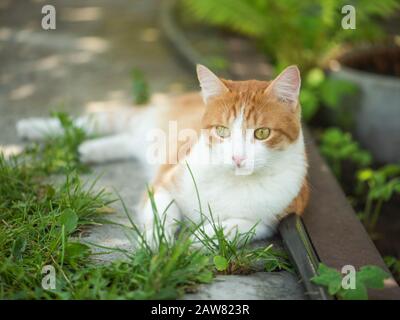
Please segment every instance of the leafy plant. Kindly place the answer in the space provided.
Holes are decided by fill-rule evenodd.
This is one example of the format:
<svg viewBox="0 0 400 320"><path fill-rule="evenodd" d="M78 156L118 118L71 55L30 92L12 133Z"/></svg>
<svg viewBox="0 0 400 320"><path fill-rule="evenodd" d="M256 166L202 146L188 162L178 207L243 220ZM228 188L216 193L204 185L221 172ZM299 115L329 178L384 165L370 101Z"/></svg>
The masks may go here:
<svg viewBox="0 0 400 320"><path fill-rule="evenodd" d="M201 22L231 30L252 38L272 61L278 72L288 65L295 64L299 66L304 80L300 99L302 106L303 118L307 121L311 120L322 104L330 108L340 109L339 105L344 95L355 93L355 86L347 81L325 77L320 67L324 66L330 55L339 47L347 42L353 45L358 42L372 41L384 37L384 33L377 21L376 17L387 17L394 13L400 6L400 0L386 0L373 3L368 0L337 0L323 1L305 0L301 1L291 0L282 1L272 0L181 0L181 8L190 16ZM344 5L353 5L357 11L357 28L353 30L346 30L341 27L342 15L341 10ZM346 110L336 113L340 117ZM348 121L347 117L341 117L341 121Z"/></svg>
<svg viewBox="0 0 400 320"><path fill-rule="evenodd" d="M64 183L50 184L43 179L41 171L31 165L27 165L23 155L6 160L0 153L0 219L0 298L14 299L29 298L49 298L54 295L42 289L40 283L42 267L49 264L60 270L60 274L64 274L70 270L81 267L88 259L89 247L81 243L75 243L70 236L77 233L84 227L90 224L100 222L103 209L111 203L108 195L102 190L95 192L92 187L82 184L78 176L72 173L68 175Z"/></svg>
<svg viewBox="0 0 400 320"><path fill-rule="evenodd" d="M358 168L356 175L356 180L357 186L354 190L354 194L357 196L359 204L361 201L364 205L363 211L359 212L359 216L370 233L373 233L376 225L381 213L383 204L392 198L394 194L400 193L400 165L393 164L389 164L375 170L367 167L372 164L372 158L369 152L362 149L356 141L354 141L350 133L343 132L338 128L329 128L324 131L320 139L320 151L324 155L336 176L341 180L342 176L342 167L346 162L350 162Z"/></svg>
<svg viewBox="0 0 400 320"><path fill-rule="evenodd" d="M83 184L77 175L73 174L68 175L65 184L50 184L42 177L42 173L31 165L27 166L23 155L7 160L0 154L0 180L5 183L0 184L0 299L170 299L179 297L186 290L192 290L197 283L210 282L213 277L209 255L190 249L191 241L187 233L182 232L175 241L169 242L163 235L163 225L162 221L155 224L158 236L152 248L146 240L137 242L138 247L134 251L115 248L106 248L121 253L126 257L123 261L117 260L107 264L95 264L90 259L91 248L85 243L74 241L71 236L78 235L82 228L93 223L104 222L101 217L110 202L104 191L93 192L94 184L88 187ZM53 265L56 271L56 290L46 290L41 287L41 268L46 265ZM129 229L137 239L146 239L133 222Z"/></svg>
<svg viewBox="0 0 400 320"><path fill-rule="evenodd" d="M324 131L320 138L320 150L322 154L327 160L337 178L340 180L342 172L342 166L345 161L350 161L359 168L367 166L371 164L372 160L370 153L364 150L359 146L358 142L354 141L350 133L344 132L338 128L329 128Z"/></svg>
<svg viewBox="0 0 400 320"><path fill-rule="evenodd" d="M148 84L143 73L140 69L135 68L132 72L132 92L134 99L134 103L138 105L144 104L148 102L149 98L149 89Z"/></svg>
<svg viewBox="0 0 400 320"><path fill-rule="evenodd" d="M361 218L369 231L373 231L381 213L383 203L389 201L395 193L400 194L400 165L390 164L375 170L369 168L360 170L357 174L357 178L359 183L358 190L359 193L365 192L366 188L366 200L364 210L360 215Z"/></svg>
<svg viewBox="0 0 400 320"><path fill-rule="evenodd" d="M392 273L397 282L400 282L400 260L393 256L387 256L383 258L385 259L384 260L389 269Z"/></svg>
<svg viewBox="0 0 400 320"><path fill-rule="evenodd" d="M336 295L339 299L348 300L364 300L368 299L368 294L367 289L371 288L376 289L384 289L384 280L391 276L382 269L376 266L364 266L360 268L360 270L355 272L355 280L354 278L355 287L346 289L342 285L343 279L342 274L335 269L329 267L321 263L320 262L318 269L318 275L313 277L311 281L318 285L326 287L330 295Z"/></svg>
<svg viewBox="0 0 400 320"><path fill-rule="evenodd" d="M84 140L88 138L84 130L76 125L68 114L62 112L52 113L52 116L58 118L61 124L64 133L53 136L47 136L43 143L31 143L24 151L24 159L26 166L30 166L43 173L43 174L66 173L76 170L83 172L88 171L88 167L82 164L79 160L78 147Z"/></svg>
<svg viewBox="0 0 400 320"><path fill-rule="evenodd" d="M372 3L368 0L349 1L345 0L318 1L308 0L301 1L289 0L285 1L267 0L221 0L217 1L211 0L181 0L183 9L194 18L204 23L229 29L255 39L265 51L274 61L278 68L292 64L299 64L303 72L321 64L329 53L333 49L339 44L348 41L363 41L376 39L385 35L375 18L390 16L399 6L399 0L386 0ZM353 5L357 11L357 28L353 30L346 30L341 27L342 14L340 9L345 5Z"/></svg>
<svg viewBox="0 0 400 320"><path fill-rule="evenodd" d="M318 110L321 104L338 112L344 112L341 107L342 97L355 93L356 89L355 85L348 81L330 78L326 76L323 70L317 67L308 71L308 73L304 76L300 96L300 101L302 108L302 117L307 121L311 120Z"/></svg>

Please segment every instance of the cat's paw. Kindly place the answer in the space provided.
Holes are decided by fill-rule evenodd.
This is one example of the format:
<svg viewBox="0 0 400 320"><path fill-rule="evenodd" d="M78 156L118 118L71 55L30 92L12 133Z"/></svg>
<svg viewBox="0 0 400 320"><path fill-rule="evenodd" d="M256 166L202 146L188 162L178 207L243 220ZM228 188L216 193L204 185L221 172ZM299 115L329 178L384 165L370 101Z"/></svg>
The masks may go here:
<svg viewBox="0 0 400 320"><path fill-rule="evenodd" d="M78 146L78 151L80 162L87 164L92 164L99 163L103 162L103 156L101 152L101 148L99 148L98 143L99 142L93 141L86 141L82 143Z"/></svg>

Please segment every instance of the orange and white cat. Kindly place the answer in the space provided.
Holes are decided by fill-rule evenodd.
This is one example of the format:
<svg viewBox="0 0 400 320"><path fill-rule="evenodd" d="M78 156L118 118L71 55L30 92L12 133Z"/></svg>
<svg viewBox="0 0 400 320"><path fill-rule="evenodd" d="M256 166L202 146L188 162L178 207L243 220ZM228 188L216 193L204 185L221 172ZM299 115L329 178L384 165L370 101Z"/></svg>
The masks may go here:
<svg viewBox="0 0 400 320"><path fill-rule="evenodd" d="M198 65L197 72L202 94L190 93L154 102L145 108L128 108L116 111L102 112L76 119L76 124L92 134L115 134L110 136L86 141L79 148L81 160L90 164L133 157L137 157L150 165L155 201L160 214L166 209L165 224L166 234L172 236L178 227L177 221L188 218L196 222L201 221L200 206L206 216L209 207L228 235L232 236L237 231L243 233L255 227L255 239L272 236L280 219L291 211L301 215L308 201L307 162L301 124L301 108L299 102L299 95L301 80L298 68L294 66L287 67L274 81L232 81L219 78L206 67ZM22 119L17 125L19 136L31 139L42 139L46 134L62 133L58 119ZM154 216L150 200L145 198L137 212L138 221L150 237L153 229ZM205 224L204 229L209 236L213 236L214 230L211 225ZM195 179L201 201L199 203L191 172Z"/></svg>

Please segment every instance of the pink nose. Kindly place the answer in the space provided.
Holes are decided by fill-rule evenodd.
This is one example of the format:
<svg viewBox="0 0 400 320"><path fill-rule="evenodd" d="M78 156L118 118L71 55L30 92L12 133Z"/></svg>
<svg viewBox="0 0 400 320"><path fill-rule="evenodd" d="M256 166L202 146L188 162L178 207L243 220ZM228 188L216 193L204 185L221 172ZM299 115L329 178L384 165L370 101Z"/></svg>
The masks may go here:
<svg viewBox="0 0 400 320"><path fill-rule="evenodd" d="M235 163L237 167L241 167L243 164L245 160L245 157L241 156L232 156L232 159L234 163Z"/></svg>

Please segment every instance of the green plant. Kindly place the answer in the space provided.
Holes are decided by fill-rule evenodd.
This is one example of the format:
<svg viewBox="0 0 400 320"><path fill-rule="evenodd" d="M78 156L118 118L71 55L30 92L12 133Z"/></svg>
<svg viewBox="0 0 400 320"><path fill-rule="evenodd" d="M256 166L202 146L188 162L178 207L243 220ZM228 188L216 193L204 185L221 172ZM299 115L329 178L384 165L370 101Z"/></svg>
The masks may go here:
<svg viewBox="0 0 400 320"><path fill-rule="evenodd" d="M149 89L148 84L143 73L140 69L135 68L132 72L132 92L134 99L134 103L138 105L144 104L148 102L149 98Z"/></svg>
<svg viewBox="0 0 400 320"><path fill-rule="evenodd" d="M397 282L400 282L400 260L395 257L391 256L388 256L384 257L384 260L389 269L392 273Z"/></svg>
<svg viewBox="0 0 400 320"><path fill-rule="evenodd" d="M372 2L368 0L349 1L343 0L318 1L310 0L299 1L293 0L282 1L272 0L221 0L217 1L211 0L181 0L183 9L194 18L205 23L229 29L255 39L279 68L292 64L299 64L303 72L323 62L329 52L339 44L348 41L362 41L375 39L384 35L384 34L375 17L386 17L392 14L399 6L399 0L387 0L376 2ZM340 9L346 5L353 5L357 11L357 28L353 30L346 30L341 27L342 14Z"/></svg>
<svg viewBox="0 0 400 320"><path fill-rule="evenodd" d="M234 230L230 232L234 232L233 236L227 232L219 222L215 221L211 210L209 206L209 216L203 216L203 222L199 225L192 223L190 231L207 253L212 256L215 269L220 272L227 274L240 274L253 272L259 264L263 264L266 271L271 271L282 270L293 271L288 259L287 254L281 250L273 248L273 245L259 247L251 246L250 243L253 239L255 226L249 231L244 233L240 233ZM213 236L211 236L204 230L204 223L213 227Z"/></svg>
<svg viewBox="0 0 400 320"><path fill-rule="evenodd" d="M342 283L344 279L343 280L342 274L335 269L328 267L320 262L318 269L318 275L313 277L311 281L318 285L326 287L330 295L336 295L339 299L348 300L364 300L368 299L368 295L367 288L380 289L384 289L384 279L391 277L388 273L376 266L364 266L360 268L360 270L355 272L354 277L354 288L348 287L350 288L345 289Z"/></svg>
<svg viewBox="0 0 400 320"><path fill-rule="evenodd" d="M373 233L374 229L382 211L382 205L393 197L393 195L400 192L400 166L395 164L389 164L375 170L367 167L372 164L372 158L369 152L362 149L356 141L354 141L350 133L343 132L338 128L329 128L324 131L320 139L320 150L328 162L334 173L340 182L342 175L342 167L347 162L351 162L358 170L355 176L357 185L354 189L354 195L357 196L358 203L363 202L363 211L358 214L369 232Z"/></svg>
<svg viewBox="0 0 400 320"><path fill-rule="evenodd" d="M372 160L370 153L362 149L356 141L352 139L351 133L345 132L338 128L327 128L320 137L320 145L319 147L322 154L328 162L337 178L340 180L342 172L342 168L344 161L350 161L359 168L367 166L371 164Z"/></svg>
<svg viewBox="0 0 400 320"><path fill-rule="evenodd" d="M149 189L148 196L153 205L153 212L155 221L153 231L154 237L150 243L144 234L131 219L129 214L125 207L127 216L131 222L131 226L121 226L131 233L132 239L136 239L134 250L117 248L102 248L122 253L126 259L114 261L107 265L90 265L77 275L73 275L67 292L68 298L81 299L117 299L174 299L179 297L186 291L191 291L199 283L207 283L213 280L213 273L210 269L210 260L208 256L199 251L190 250L191 240L189 235L184 229L173 242L165 236L164 230L165 218L163 213L159 214L153 194Z"/></svg>
<svg viewBox="0 0 400 320"><path fill-rule="evenodd" d="M177 298L186 290L192 290L197 283L208 282L213 279L210 257L198 251L190 250L191 241L187 232L182 232L175 241L171 242L164 237L162 221L155 225L157 236L155 246L151 247L146 241L138 241L136 250L109 249L123 254L126 259L100 265L90 260L91 249L87 244L74 240L73 236L78 236L82 229L91 224L108 221L101 219L102 214L109 211L108 206L111 201L104 191L94 192L94 184L86 187L75 173L68 174L65 183L51 184L44 179L41 172L31 165L27 166L23 154L16 158L6 159L0 154L0 243L0 299L156 299ZM44 265L52 265L56 272L56 290L44 290L41 285L42 275L41 270ZM135 237L144 240L143 235L132 221L132 226L128 229ZM151 192L148 196L153 199Z"/></svg>
<svg viewBox="0 0 400 320"><path fill-rule="evenodd" d="M325 75L324 71L320 68L315 67L307 72L307 73L303 78L302 87L300 95L300 101L302 108L302 118L307 121L309 121L313 118L320 107L321 103L325 106L336 111L336 113L342 113L349 114L342 109L341 106L342 97L355 93L356 89L355 85L348 81L330 78Z"/></svg>
<svg viewBox="0 0 400 320"><path fill-rule="evenodd" d="M330 108L340 109L339 104L344 95L355 93L355 86L347 81L325 77L320 67L325 64L332 52L346 42L356 43L380 39L385 35L375 17L389 17L400 5L399 0L386 0L373 3L368 0L355 0L351 1L341 0L320 1L308 0L299 1L293 0L280 1L274 0L181 0L181 6L185 12L199 21L212 25L229 29L254 39L260 47L273 62L277 73L288 65L295 64L299 66L304 80L300 99L302 106L303 118L307 121L311 120L322 104ZM340 9L346 5L353 5L357 11L357 28L352 30L346 30L341 27L342 14ZM345 117L340 117L346 110L339 110L336 115L343 121L348 122L348 112Z"/></svg>
<svg viewBox="0 0 400 320"><path fill-rule="evenodd" d="M86 226L101 221L101 215L110 202L108 195L103 191L93 192L93 186L84 185L76 174L69 174L64 183L50 184L42 177L41 172L31 165L26 165L26 160L20 156L6 160L0 153L0 219L0 298L14 299L29 298L51 298L53 295L42 288L40 284L42 267L49 264L55 267L63 275L69 270L80 267L88 259L89 247L81 243L74 242L70 236L77 233Z"/></svg>
<svg viewBox="0 0 400 320"><path fill-rule="evenodd" d="M381 213L383 203L389 201L395 193L400 194L400 165L390 164L374 170L370 168L360 170L357 174L357 178L359 183L358 188L358 193L366 193L366 200L364 209L360 216L369 231L373 231Z"/></svg>
<svg viewBox="0 0 400 320"><path fill-rule="evenodd" d="M33 143L27 146L23 152L24 156L25 165L33 167L44 174L63 173L67 173L76 170L84 172L88 171L88 167L82 164L79 160L78 147L88 137L83 129L75 125L72 119L68 114L61 112L52 113L52 116L58 118L61 124L64 133L57 135L48 135L42 143Z"/></svg>

